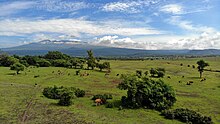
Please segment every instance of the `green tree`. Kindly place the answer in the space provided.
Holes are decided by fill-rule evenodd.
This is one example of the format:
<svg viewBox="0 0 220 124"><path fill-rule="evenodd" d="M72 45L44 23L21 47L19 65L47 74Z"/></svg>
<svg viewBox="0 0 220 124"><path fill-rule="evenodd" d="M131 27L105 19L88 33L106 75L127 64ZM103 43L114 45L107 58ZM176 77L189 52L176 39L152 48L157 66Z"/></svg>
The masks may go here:
<svg viewBox="0 0 220 124"><path fill-rule="evenodd" d="M45 59L40 59L37 61L37 65L38 63L40 67L48 67L52 64L50 62Z"/></svg>
<svg viewBox="0 0 220 124"><path fill-rule="evenodd" d="M49 51L44 57L45 59L49 59L53 60L58 59L65 59L66 60L70 58L71 57L58 51Z"/></svg>
<svg viewBox="0 0 220 124"><path fill-rule="evenodd" d="M198 68L197 66L199 73L200 71L200 78L202 78L202 75L205 67L209 66L210 65L203 60L199 60L198 62L197 60Z"/></svg>
<svg viewBox="0 0 220 124"><path fill-rule="evenodd" d="M150 73L152 77L155 77L156 73L157 75L157 70L153 68L151 68Z"/></svg>
<svg viewBox="0 0 220 124"><path fill-rule="evenodd" d="M23 71L25 67L24 65L19 63L17 63L13 64L10 68L11 70L15 70L18 75L19 73L19 71Z"/></svg>
<svg viewBox="0 0 220 124"><path fill-rule="evenodd" d="M92 50L88 50L87 52L88 56L87 62L88 70L91 66L92 71L94 68L97 64L96 65L96 60L93 54L93 51Z"/></svg>
<svg viewBox="0 0 220 124"><path fill-rule="evenodd" d="M0 60L0 65L3 66L9 67L10 66L14 64L19 62L19 59L15 58L11 56L9 56L5 54L6 55L1 55Z"/></svg>
<svg viewBox="0 0 220 124"><path fill-rule="evenodd" d="M121 100L122 104L122 106L130 108L137 108L144 107L158 110L160 111L165 109L169 109L176 101L174 89L166 84L161 80L157 80L157 81L144 77L139 78L138 76L130 75L123 75L122 77L122 81L118 86L119 89L123 90L127 90L127 96L123 96Z"/></svg>

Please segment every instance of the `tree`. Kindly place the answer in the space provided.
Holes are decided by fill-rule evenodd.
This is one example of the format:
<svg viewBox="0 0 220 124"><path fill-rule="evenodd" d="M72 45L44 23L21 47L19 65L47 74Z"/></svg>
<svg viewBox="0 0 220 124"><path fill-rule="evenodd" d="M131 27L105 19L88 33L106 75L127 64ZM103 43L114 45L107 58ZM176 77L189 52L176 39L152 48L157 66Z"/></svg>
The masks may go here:
<svg viewBox="0 0 220 124"><path fill-rule="evenodd" d="M160 77L163 78L165 74L163 71L158 71L157 74L160 79Z"/></svg>
<svg viewBox="0 0 220 124"><path fill-rule="evenodd" d="M151 68L150 73L152 77L155 77L156 73L157 75L157 70L153 68Z"/></svg>
<svg viewBox="0 0 220 124"><path fill-rule="evenodd" d="M24 65L19 63L16 63L12 65L10 69L12 70L16 70L16 73L19 74L19 71L23 71L25 67Z"/></svg>
<svg viewBox="0 0 220 124"><path fill-rule="evenodd" d="M103 69L110 69L110 63L109 62L106 62L102 63L96 63L96 67L100 69L101 72L102 70Z"/></svg>
<svg viewBox="0 0 220 124"><path fill-rule="evenodd" d="M89 69L91 67L93 71L94 67L98 64L96 64L96 60L93 54L93 51L92 50L88 50L87 52L88 56L87 62L88 68Z"/></svg>
<svg viewBox="0 0 220 124"><path fill-rule="evenodd" d="M11 56L6 55L2 54L4 55L1 55L0 60L0 65L3 66L9 67L10 66L14 64L19 62L19 60L18 59Z"/></svg>
<svg viewBox="0 0 220 124"><path fill-rule="evenodd" d="M205 66L206 67L210 65L203 60L199 60L198 62L197 60L198 68L197 66L199 73L200 71L200 78L202 78L202 74L204 70Z"/></svg>
<svg viewBox="0 0 220 124"><path fill-rule="evenodd" d="M118 86L119 89L123 90L127 90L127 96L123 96L121 100L122 104L122 106L130 108L137 108L144 107L154 109L161 111L161 110L168 109L172 106L173 106L176 101L174 89L165 83L161 80L157 80L157 81L144 77L142 77L140 78L134 75L123 75L122 77L122 81Z"/></svg>
<svg viewBox="0 0 220 124"><path fill-rule="evenodd" d="M40 67L48 67L52 64L50 62L45 59L41 59L37 61L37 65L38 63Z"/></svg>
<svg viewBox="0 0 220 124"><path fill-rule="evenodd" d="M66 60L71 57L58 51L49 51L44 57L45 59L49 59L53 60L58 59L66 59Z"/></svg>

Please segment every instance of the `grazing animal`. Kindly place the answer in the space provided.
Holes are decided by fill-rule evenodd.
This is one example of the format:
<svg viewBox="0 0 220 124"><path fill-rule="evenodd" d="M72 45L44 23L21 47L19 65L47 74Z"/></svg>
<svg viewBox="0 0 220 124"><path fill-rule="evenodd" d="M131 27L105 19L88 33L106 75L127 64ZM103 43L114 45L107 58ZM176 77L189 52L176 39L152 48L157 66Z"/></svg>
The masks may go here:
<svg viewBox="0 0 220 124"><path fill-rule="evenodd" d="M68 76L70 76L70 73L68 73Z"/></svg>
<svg viewBox="0 0 220 124"><path fill-rule="evenodd" d="M115 75L118 76L119 76L119 74Z"/></svg>
<svg viewBox="0 0 220 124"><path fill-rule="evenodd" d="M169 75L167 78L171 79L171 77Z"/></svg>
<svg viewBox="0 0 220 124"><path fill-rule="evenodd" d="M97 106L102 104L102 100L101 99L97 99L95 100L96 106Z"/></svg>
<svg viewBox="0 0 220 124"><path fill-rule="evenodd" d="M187 82L187 85L191 85L191 83Z"/></svg>
<svg viewBox="0 0 220 124"><path fill-rule="evenodd" d="M181 83L181 81L178 82Z"/></svg>
<svg viewBox="0 0 220 124"><path fill-rule="evenodd" d="M205 79L207 78L203 78L203 80L202 78L200 82L207 80Z"/></svg>
<svg viewBox="0 0 220 124"><path fill-rule="evenodd" d="M54 73L54 71L51 72Z"/></svg>
<svg viewBox="0 0 220 124"><path fill-rule="evenodd" d="M185 76L182 76L183 79Z"/></svg>

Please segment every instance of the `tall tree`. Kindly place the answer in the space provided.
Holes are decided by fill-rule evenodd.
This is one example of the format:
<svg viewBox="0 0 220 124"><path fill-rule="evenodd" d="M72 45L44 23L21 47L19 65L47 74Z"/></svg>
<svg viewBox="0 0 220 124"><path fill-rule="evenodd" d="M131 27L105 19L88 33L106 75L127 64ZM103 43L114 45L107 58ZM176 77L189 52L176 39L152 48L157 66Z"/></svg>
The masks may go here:
<svg viewBox="0 0 220 124"><path fill-rule="evenodd" d="M200 79L202 77L202 73L203 73L205 67L209 66L210 65L203 60L199 60L198 62L197 60L198 68L197 66L199 73L200 71Z"/></svg>
<svg viewBox="0 0 220 124"><path fill-rule="evenodd" d="M92 69L93 70L96 65L96 60L93 54L93 51L91 50L89 50L87 51L88 57L87 61L88 69L91 67Z"/></svg>

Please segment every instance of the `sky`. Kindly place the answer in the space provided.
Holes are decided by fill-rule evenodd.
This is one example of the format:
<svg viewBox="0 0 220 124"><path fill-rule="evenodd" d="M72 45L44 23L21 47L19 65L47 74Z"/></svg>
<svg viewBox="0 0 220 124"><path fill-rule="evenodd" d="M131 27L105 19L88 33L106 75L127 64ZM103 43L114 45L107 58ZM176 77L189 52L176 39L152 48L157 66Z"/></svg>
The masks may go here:
<svg viewBox="0 0 220 124"><path fill-rule="evenodd" d="M123 48L144 49L152 50L163 49L220 49L220 0L116 0L37 0L0 0L0 48L11 47L46 40L71 40L85 42L93 45L102 46L106 46Z"/></svg>

